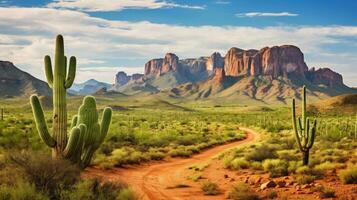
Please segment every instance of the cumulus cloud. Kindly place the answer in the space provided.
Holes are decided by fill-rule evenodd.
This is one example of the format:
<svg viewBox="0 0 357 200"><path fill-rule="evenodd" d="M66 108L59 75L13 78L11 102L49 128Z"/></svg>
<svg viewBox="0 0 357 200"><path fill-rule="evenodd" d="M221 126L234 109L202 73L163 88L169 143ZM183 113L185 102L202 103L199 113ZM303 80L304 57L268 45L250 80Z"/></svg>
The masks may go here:
<svg viewBox="0 0 357 200"><path fill-rule="evenodd" d="M91 12L104 11L117 11L125 9L149 9L170 8L177 8L194 9L198 9L200 10L205 9L205 6L198 5L194 5L180 4L161 0L107 0L59 0L49 3L46 7L55 8L63 8L72 9Z"/></svg>
<svg viewBox="0 0 357 200"><path fill-rule="evenodd" d="M278 12L274 13L270 12L249 12L247 13L237 13L236 16L239 17L294 17L298 16L298 14L287 12Z"/></svg>
<svg viewBox="0 0 357 200"><path fill-rule="evenodd" d="M102 81L112 82L116 71L122 70L142 73L145 62L152 58L162 57L167 52L174 52L181 58L207 56L217 51L224 55L228 49L234 46L246 49L254 48L259 49L266 46L289 44L299 46L306 56L306 62L311 67L327 62L323 67L331 67L343 75L355 72L355 63L354 56L357 52L357 26L329 26L325 27L313 26L278 26L261 28L245 26L186 26L151 23L147 21L133 22L114 20L108 20L94 17L79 11L44 8L0 8L0 60L10 60L23 69L33 74L37 77L43 79L44 75L43 68L43 56L47 54L53 56L55 36L60 33L64 36L67 56L76 55L78 62L79 78L75 81L81 81L91 78L95 78ZM338 56L330 57L324 53L332 53L325 49L326 45L335 45L348 43L351 47L347 55L340 52L333 52ZM357 85L355 76L346 80L349 85Z"/></svg>

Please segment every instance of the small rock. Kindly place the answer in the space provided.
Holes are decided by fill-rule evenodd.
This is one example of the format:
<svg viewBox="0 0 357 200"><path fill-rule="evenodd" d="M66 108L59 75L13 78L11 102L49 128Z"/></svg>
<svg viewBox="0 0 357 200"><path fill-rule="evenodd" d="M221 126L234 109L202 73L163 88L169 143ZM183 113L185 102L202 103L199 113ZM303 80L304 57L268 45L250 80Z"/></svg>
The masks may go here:
<svg viewBox="0 0 357 200"><path fill-rule="evenodd" d="M286 186L286 182L283 180L277 182L277 186L281 188Z"/></svg>
<svg viewBox="0 0 357 200"><path fill-rule="evenodd" d="M277 185L274 181L270 180L270 181L264 183L259 187L263 190L267 188L272 188L276 186Z"/></svg>
<svg viewBox="0 0 357 200"><path fill-rule="evenodd" d="M224 178L228 178L230 177L226 174L224 174Z"/></svg>
<svg viewBox="0 0 357 200"><path fill-rule="evenodd" d="M259 178L255 180L255 184L260 183L261 183L262 179L261 177L257 177Z"/></svg>
<svg viewBox="0 0 357 200"><path fill-rule="evenodd" d="M248 183L249 179L249 177L247 177L244 179L244 183Z"/></svg>
<svg viewBox="0 0 357 200"><path fill-rule="evenodd" d="M310 188L312 187L308 184L303 185L301 188L304 189Z"/></svg>
<svg viewBox="0 0 357 200"><path fill-rule="evenodd" d="M236 180L233 178L231 178L230 181L233 182Z"/></svg>

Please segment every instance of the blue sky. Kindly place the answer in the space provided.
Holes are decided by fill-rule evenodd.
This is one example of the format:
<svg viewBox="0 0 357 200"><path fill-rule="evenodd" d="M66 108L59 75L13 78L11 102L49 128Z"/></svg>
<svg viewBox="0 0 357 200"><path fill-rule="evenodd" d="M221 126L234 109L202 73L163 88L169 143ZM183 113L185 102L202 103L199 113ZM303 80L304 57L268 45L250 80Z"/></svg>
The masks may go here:
<svg viewBox="0 0 357 200"><path fill-rule="evenodd" d="M229 48L233 46L247 49L252 48L260 49L266 46L289 44L298 45L304 53L306 62L311 67L330 67L344 76L345 83L351 86L357 86L357 72L356 68L357 58L357 1L351 0L249 0L165 0L69 0L51 1L29 0L25 1L9 0L0 0L0 60L12 60L16 65L42 79L43 78L42 65L43 55L53 53L53 43L55 35L59 33L63 34L66 42L67 52L78 57L79 69L78 83L92 77L107 82L113 82L115 72L123 70L129 73L142 72L145 62L149 59L162 56L167 52L173 52L182 58L204 56L209 55L216 51L220 52L224 55Z"/></svg>

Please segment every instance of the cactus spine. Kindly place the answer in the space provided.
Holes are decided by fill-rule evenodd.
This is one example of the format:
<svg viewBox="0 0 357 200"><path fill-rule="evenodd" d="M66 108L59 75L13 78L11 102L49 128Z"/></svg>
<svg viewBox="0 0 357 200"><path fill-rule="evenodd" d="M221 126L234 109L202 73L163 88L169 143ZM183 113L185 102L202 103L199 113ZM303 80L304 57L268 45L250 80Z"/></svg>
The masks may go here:
<svg viewBox="0 0 357 200"><path fill-rule="evenodd" d="M53 149L53 158L66 158L84 168L88 165L95 151L103 141L108 131L111 120L112 111L109 107L105 109L101 126L97 123L98 117L96 107L96 103L94 97L85 97L83 106L82 105L78 116L73 116L69 138L67 138L67 116L66 91L73 83L76 71L76 58L72 56L69 63L68 73L67 70L67 60L64 54L64 50L63 37L59 34L56 39L55 65L53 71L50 57L46 55L44 60L45 64L45 71L48 83L53 92L53 126L52 135L49 133L42 107L38 98L36 95L32 95L30 99L34 117L39 134L44 143ZM89 148L91 153L87 153Z"/></svg>
<svg viewBox="0 0 357 200"><path fill-rule="evenodd" d="M316 129L317 121L315 118L312 125L312 127L310 127L310 120L307 116L306 109L306 88L307 87L303 86L302 93L302 115L301 119L300 116L297 121L296 119L295 104L295 99L293 99L292 104L292 122L295 135L298 146L303 155L303 165L308 165L309 161L309 152L312 147L313 146L316 134Z"/></svg>

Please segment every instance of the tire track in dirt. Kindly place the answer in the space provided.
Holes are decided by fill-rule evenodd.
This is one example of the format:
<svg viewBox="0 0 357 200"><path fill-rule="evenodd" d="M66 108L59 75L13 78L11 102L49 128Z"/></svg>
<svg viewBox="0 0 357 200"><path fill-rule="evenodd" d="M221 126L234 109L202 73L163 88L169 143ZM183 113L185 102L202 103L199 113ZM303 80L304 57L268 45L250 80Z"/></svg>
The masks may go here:
<svg viewBox="0 0 357 200"><path fill-rule="evenodd" d="M259 139L259 134L255 131L251 129L241 127L240 130L247 132L247 137L243 140L233 142L211 148L204 151L189 158L173 158L158 162L154 162L137 166L132 166L125 168L117 168L110 170L102 170L94 167L87 169L84 173L84 177L101 177L105 180L114 181L120 181L128 184L145 200L174 200L193 199L197 200L202 199L223 199L223 194L216 196L204 196L201 190L200 184L192 181L188 181L185 175L187 168L193 165L210 162L212 158L224 152L236 147L255 142ZM174 187L180 184L187 184L189 187L180 188Z"/></svg>

